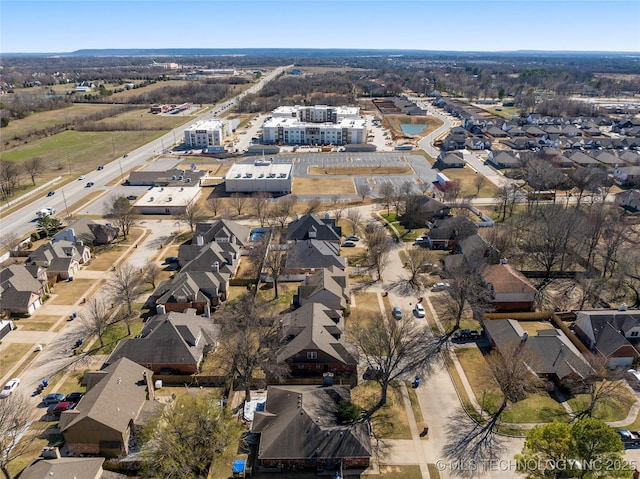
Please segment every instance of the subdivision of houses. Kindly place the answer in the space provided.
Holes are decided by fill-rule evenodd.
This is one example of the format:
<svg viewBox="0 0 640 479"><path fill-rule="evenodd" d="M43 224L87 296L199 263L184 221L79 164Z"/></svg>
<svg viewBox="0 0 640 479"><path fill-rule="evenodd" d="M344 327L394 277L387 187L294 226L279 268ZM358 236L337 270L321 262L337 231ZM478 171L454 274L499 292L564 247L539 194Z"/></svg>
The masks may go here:
<svg viewBox="0 0 640 479"><path fill-rule="evenodd" d="M369 427L364 423L341 424L338 418L337 409L340 402L350 401L350 388L346 386L269 386L264 410L255 413L251 431L260 436L256 457L256 470L277 473L288 471L298 471L311 470L315 472L361 470L369 467L372 451Z"/></svg>

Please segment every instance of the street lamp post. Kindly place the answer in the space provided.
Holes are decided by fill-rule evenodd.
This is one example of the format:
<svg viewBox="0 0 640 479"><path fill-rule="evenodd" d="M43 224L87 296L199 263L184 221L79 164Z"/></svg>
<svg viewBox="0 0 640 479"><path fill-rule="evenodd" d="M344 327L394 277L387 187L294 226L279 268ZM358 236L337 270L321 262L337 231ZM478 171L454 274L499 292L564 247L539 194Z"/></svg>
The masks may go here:
<svg viewBox="0 0 640 479"><path fill-rule="evenodd" d="M121 174L121 181L125 180L124 179L124 177L121 161L119 158L118 162L119 160L119 166Z"/></svg>

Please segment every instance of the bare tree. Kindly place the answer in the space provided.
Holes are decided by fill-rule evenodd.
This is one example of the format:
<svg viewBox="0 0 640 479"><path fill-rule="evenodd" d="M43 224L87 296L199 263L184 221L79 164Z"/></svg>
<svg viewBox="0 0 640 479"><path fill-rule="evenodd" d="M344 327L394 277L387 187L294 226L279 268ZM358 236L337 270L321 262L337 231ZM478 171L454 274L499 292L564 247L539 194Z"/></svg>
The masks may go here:
<svg viewBox="0 0 640 479"><path fill-rule="evenodd" d="M290 370L278 357L280 345L279 319L265 315L265 305L254 302L250 295L244 295L234 302L225 304L219 314L221 329L219 348L221 352L219 356L227 365L232 375L240 380L245 392L245 400L250 400L251 393L250 389L251 381L258 370L262 370L268 377L277 379L284 378Z"/></svg>
<svg viewBox="0 0 640 479"><path fill-rule="evenodd" d="M316 197L311 199L306 202L306 205L305 214L310 215L316 213L320 208L322 204L321 200L320 199Z"/></svg>
<svg viewBox="0 0 640 479"><path fill-rule="evenodd" d="M370 267L375 268L377 273L377 279L379 282L382 278L381 275L387 264L392 247L392 242L385 228L377 223L369 223L365 229L365 240L367 247L367 255Z"/></svg>
<svg viewBox="0 0 640 479"><path fill-rule="evenodd" d="M434 256L434 252L420 248L418 249L410 249L405 251L406 255L405 268L407 270L408 276L407 280L411 286L418 289L422 287L422 284L420 276L421 273L425 272L425 264L429 262Z"/></svg>
<svg viewBox="0 0 640 479"><path fill-rule="evenodd" d="M367 323L356 323L352 330L351 336L359 351L361 359L378 373L373 377L379 384L381 389L379 401L364 415L370 418L375 412L386 404L388 388L391 382L410 375L416 375L421 376L427 373L432 365L438 360L441 343L439 339L434 337L430 329L424 325L418 325L412 317L398 321L391 318L386 318L379 314L375 314Z"/></svg>
<svg viewBox="0 0 640 479"><path fill-rule="evenodd" d="M189 226L191 234L192 232L193 234L196 224L202 221L206 218L205 212L202 206L196 201L192 199L185 207L184 211L180 212L173 217L178 221L185 223Z"/></svg>
<svg viewBox="0 0 640 479"><path fill-rule="evenodd" d="M341 203L337 202L333 205L332 213L335 220L336 225L339 223L343 216L345 208L345 205Z"/></svg>
<svg viewBox="0 0 640 479"><path fill-rule="evenodd" d="M480 318L487 309L489 292L482 285L482 281L478 271L463 260L460 264L453 266L447 270L447 275L451 278L450 286L444 300L446 305L443 317L446 320L454 324L453 330L458 329L466 307L469 307L476 317Z"/></svg>
<svg viewBox="0 0 640 479"><path fill-rule="evenodd" d="M287 253L287 249L286 245L280 245L266 242L264 247L268 248L267 253L264 257L264 262L263 267L272 279L274 290L274 299L279 298L279 293L278 286L280 277L285 270Z"/></svg>
<svg viewBox="0 0 640 479"><path fill-rule="evenodd" d="M21 172L19 165L15 162L4 160L0 160L0 191L4 199L8 199L15 191L20 182Z"/></svg>
<svg viewBox="0 0 640 479"><path fill-rule="evenodd" d="M222 198L218 197L212 197L208 199L207 200L207 204L211 210L213 214L214 218L219 216L218 215L219 213L222 208Z"/></svg>
<svg viewBox="0 0 640 479"><path fill-rule="evenodd" d="M576 375L575 379L571 387L572 393L585 395L588 399L584 404L581 410L573 410L577 418L592 417L597 407L603 404L609 404L612 408L624 401L628 391L622 381L622 374L621 370L608 368L606 358L592 354L585 355L589 365L580 375Z"/></svg>
<svg viewBox="0 0 640 479"><path fill-rule="evenodd" d="M498 202L496 205L496 207L501 214L503 220L512 215L518 195L517 194L517 186L514 184L510 185L505 185L501 187L499 193L498 198Z"/></svg>
<svg viewBox="0 0 640 479"><path fill-rule="evenodd" d="M26 173L28 174L32 181L33 186L37 185L36 184L35 180L45 172L47 168L47 165L42 157L34 156L36 157L31 157L25 160L22 165Z"/></svg>
<svg viewBox="0 0 640 479"><path fill-rule="evenodd" d="M145 267L142 275L142 279L145 283L150 285L151 287L155 289L159 278L161 274L162 270L158 264L154 262L149 262Z"/></svg>
<svg viewBox="0 0 640 479"><path fill-rule="evenodd" d="M602 246L600 255L602 259L603 265L601 276L605 278L612 275L617 261L618 252L621 246L626 242L630 229L630 225L620 219L620 214L611 210L608 220L605 225Z"/></svg>
<svg viewBox="0 0 640 479"><path fill-rule="evenodd" d="M271 197L267 192L258 192L252 196L251 200L250 200L252 208L255 214L258 218L260 222L260 226L264 227L267 221L268 216L269 212L269 201Z"/></svg>
<svg viewBox="0 0 640 479"><path fill-rule="evenodd" d="M474 196L478 196L482 187L483 187L486 182L486 177L483 175L476 172L476 173L475 177L473 181L473 185L476 189L476 195Z"/></svg>
<svg viewBox="0 0 640 479"><path fill-rule="evenodd" d="M360 224L362 218L362 214L360 210L356 208L351 208L347 210L347 218L351 225L352 230L352 234L355 235Z"/></svg>
<svg viewBox="0 0 640 479"><path fill-rule="evenodd" d="M19 244L20 240L18 234L13 231L5 231L0 238L0 246L8 250L12 250Z"/></svg>
<svg viewBox="0 0 640 479"><path fill-rule="evenodd" d="M244 209L248 201L247 197L240 193L233 193L231 196L231 202L233 206L236 211L238 216L241 216Z"/></svg>
<svg viewBox="0 0 640 479"><path fill-rule="evenodd" d="M110 314L102 297L95 296L88 301L79 315L81 322L88 336L96 335L100 343L100 347L104 347L103 336L110 323Z"/></svg>
<svg viewBox="0 0 640 479"><path fill-rule="evenodd" d="M134 214L132 206L129 200L123 195L113 196L106 202L104 216L107 218L112 219L120 229L124 238L126 239L132 226L134 225L137 220L137 215Z"/></svg>
<svg viewBox="0 0 640 479"><path fill-rule="evenodd" d="M9 464L26 453L32 444L34 435L28 431L33 410L33 406L27 397L19 393L14 392L9 396L0 400L0 439L0 469L6 479L13 479L13 475L9 469Z"/></svg>
<svg viewBox="0 0 640 479"><path fill-rule="evenodd" d="M367 183L363 184L365 185L360 186L359 191L361 197L363 202L365 201L366 196L368 196L371 192L371 188L369 184Z"/></svg>
<svg viewBox="0 0 640 479"><path fill-rule="evenodd" d="M107 282L107 287L113 296L114 300L126 307L126 314L122 315L127 327L127 334L131 336L130 323L134 316L133 305L140 292L140 287L142 283L142 277L143 271L137 268L132 264L127 262L115 269Z"/></svg>
<svg viewBox="0 0 640 479"><path fill-rule="evenodd" d="M390 213L390 206L396 193L395 186L391 182L386 182L381 185L379 192L380 191L381 198L383 202L387 209L387 215L391 214Z"/></svg>
<svg viewBox="0 0 640 479"><path fill-rule="evenodd" d="M278 202L274 204L270 212L270 217L273 222L279 226L282 231L285 227L290 218L293 214L296 200L294 196L291 195L280 199Z"/></svg>

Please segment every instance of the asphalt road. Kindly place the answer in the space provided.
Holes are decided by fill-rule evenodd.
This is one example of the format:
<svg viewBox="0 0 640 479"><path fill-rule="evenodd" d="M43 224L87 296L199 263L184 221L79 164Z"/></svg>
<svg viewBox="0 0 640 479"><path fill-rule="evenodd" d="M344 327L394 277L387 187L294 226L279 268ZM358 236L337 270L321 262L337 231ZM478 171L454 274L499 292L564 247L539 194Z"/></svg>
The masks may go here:
<svg viewBox="0 0 640 479"><path fill-rule="evenodd" d="M21 238L26 237L30 232L36 229L36 212L46 207L54 207L57 211L56 217L66 217L68 207L84 198L89 191L96 189L109 189L106 185L113 180L119 177L124 177L124 173L135 167L148 164L149 159L154 158L164 150L181 141L184 137L184 130L189 125L183 125L129 153L126 158L121 156L110 163L104 165L104 169L87 174L83 180L71 182L56 190L53 196L48 197L46 190L42 195L34 196L31 202L26 206L3 218L0 227L0 237L10 232ZM229 100L214 107L213 114L218 116L235 106L245 95L259 91L264 85L293 65L278 67L278 68L261 78L259 82L252 86L248 90ZM211 118L213 112L209 111L198 116L193 122ZM87 182L94 182L93 186L87 188Z"/></svg>

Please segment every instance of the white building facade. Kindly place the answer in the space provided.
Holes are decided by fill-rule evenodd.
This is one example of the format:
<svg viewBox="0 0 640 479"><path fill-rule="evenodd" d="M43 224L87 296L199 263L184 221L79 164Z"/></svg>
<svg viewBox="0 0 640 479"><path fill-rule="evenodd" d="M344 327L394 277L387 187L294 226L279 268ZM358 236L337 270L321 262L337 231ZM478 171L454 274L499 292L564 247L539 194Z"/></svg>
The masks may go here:
<svg viewBox="0 0 640 479"><path fill-rule="evenodd" d="M223 147L225 138L231 133L231 128L228 121L213 119L195 123L189 126L184 132L184 139L186 148L208 148Z"/></svg>
<svg viewBox="0 0 640 479"><path fill-rule="evenodd" d="M286 106L280 107L273 111L272 116L263 123L263 142L267 144L333 145L356 144L366 143L366 121L359 117L359 107L331 107L322 105L314 106Z"/></svg>
<svg viewBox="0 0 640 479"><path fill-rule="evenodd" d="M273 163L268 160L261 159L251 163L236 163L232 165L225 177L225 187L227 193L240 192L244 193L265 192L282 194L291 193L293 181L292 173L293 165L290 163Z"/></svg>

